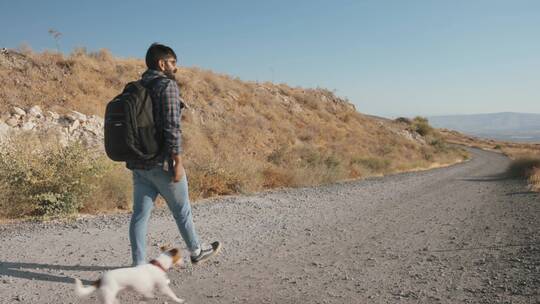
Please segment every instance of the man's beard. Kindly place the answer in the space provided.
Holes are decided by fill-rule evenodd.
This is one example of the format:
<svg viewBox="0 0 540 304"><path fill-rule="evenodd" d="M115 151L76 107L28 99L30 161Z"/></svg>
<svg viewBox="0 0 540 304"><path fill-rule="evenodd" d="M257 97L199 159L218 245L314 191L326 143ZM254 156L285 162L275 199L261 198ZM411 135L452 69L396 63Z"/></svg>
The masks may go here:
<svg viewBox="0 0 540 304"><path fill-rule="evenodd" d="M165 72L164 70L164 74L166 75L166 77L172 80L176 80L175 71L166 70Z"/></svg>

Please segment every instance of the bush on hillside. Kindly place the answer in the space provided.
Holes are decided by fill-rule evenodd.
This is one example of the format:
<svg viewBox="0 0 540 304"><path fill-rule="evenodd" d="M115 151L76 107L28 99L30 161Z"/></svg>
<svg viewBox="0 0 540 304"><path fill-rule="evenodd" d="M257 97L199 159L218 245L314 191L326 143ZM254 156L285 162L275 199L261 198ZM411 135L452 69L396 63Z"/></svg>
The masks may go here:
<svg viewBox="0 0 540 304"><path fill-rule="evenodd" d="M0 150L0 186L3 190L0 199L1 215L8 217L37 216L50 217L73 214L83 207L85 200L90 197L95 190L100 179L110 168L108 166L109 162L102 156L92 156L84 146L78 143L73 143L63 147L53 138L42 139L37 135L29 133L22 133L5 139Z"/></svg>
<svg viewBox="0 0 540 304"><path fill-rule="evenodd" d="M446 142L442 139L438 137L434 137L429 143L431 146L435 148L436 152L447 152L449 148Z"/></svg>
<svg viewBox="0 0 540 304"><path fill-rule="evenodd" d="M399 117L394 120L399 123L412 124L412 122L409 118L403 117Z"/></svg>
<svg viewBox="0 0 540 304"><path fill-rule="evenodd" d="M427 136L433 132L433 128L429 125L428 119L423 117L418 116L413 119L411 126L411 129L419 134L423 136Z"/></svg>

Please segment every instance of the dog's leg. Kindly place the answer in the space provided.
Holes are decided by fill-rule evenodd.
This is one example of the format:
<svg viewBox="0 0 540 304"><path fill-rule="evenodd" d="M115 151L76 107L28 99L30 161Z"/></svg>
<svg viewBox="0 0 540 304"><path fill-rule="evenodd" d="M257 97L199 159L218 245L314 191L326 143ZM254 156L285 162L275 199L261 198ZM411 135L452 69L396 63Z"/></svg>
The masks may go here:
<svg viewBox="0 0 540 304"><path fill-rule="evenodd" d="M178 298L170 288L168 285L164 284L159 286L159 290L164 294L168 296L172 299L177 303L182 303L186 302L182 299Z"/></svg>
<svg viewBox="0 0 540 304"><path fill-rule="evenodd" d="M144 291L146 292L142 292L144 300L145 301L149 301L155 299L155 295L154 295L153 291Z"/></svg>
<svg viewBox="0 0 540 304"><path fill-rule="evenodd" d="M108 289L102 289L100 295L101 300L103 304L117 304L120 302L116 299L116 295L117 291L115 291Z"/></svg>
<svg viewBox="0 0 540 304"><path fill-rule="evenodd" d="M133 288L144 297L143 298L144 302L149 301L155 299L154 288L154 286L150 285L140 285Z"/></svg>

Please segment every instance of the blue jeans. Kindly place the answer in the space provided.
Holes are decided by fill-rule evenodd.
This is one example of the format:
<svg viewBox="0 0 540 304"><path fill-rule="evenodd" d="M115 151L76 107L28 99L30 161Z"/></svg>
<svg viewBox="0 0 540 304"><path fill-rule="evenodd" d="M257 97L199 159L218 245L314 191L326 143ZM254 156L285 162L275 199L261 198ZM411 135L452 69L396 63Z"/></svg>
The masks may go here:
<svg viewBox="0 0 540 304"><path fill-rule="evenodd" d="M132 253L133 265L146 264L146 238L148 221L157 195L160 194L165 200L175 220L181 235L187 245L189 250L193 252L200 247L199 240L194 227L188 193L188 186L186 173L179 182L173 184L172 177L172 172L165 171L161 166L157 166L149 170L141 170L137 169L133 170L133 213L131 219L129 230L129 235Z"/></svg>

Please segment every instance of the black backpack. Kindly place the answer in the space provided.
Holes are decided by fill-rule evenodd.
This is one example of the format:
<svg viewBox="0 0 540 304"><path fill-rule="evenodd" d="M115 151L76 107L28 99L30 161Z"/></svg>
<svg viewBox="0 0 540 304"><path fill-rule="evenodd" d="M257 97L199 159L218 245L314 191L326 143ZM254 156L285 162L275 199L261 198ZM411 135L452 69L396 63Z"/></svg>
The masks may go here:
<svg viewBox="0 0 540 304"><path fill-rule="evenodd" d="M156 126L153 115L152 101L150 91L139 80L127 84L121 94L117 96L111 101L107 105L105 113L104 134L105 150L109 158L115 161L149 160L159 155L163 142L161 133ZM148 87L151 87L159 78L152 80Z"/></svg>

